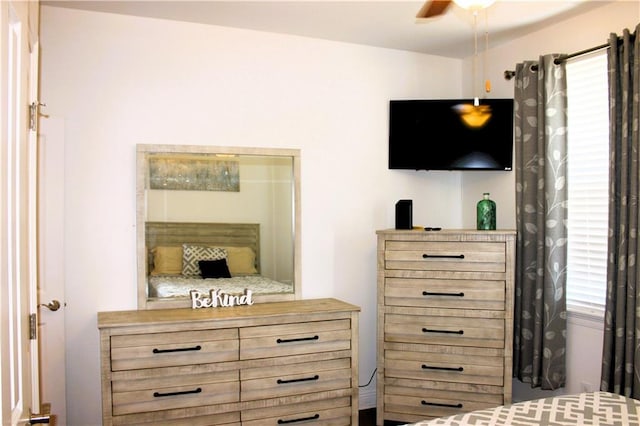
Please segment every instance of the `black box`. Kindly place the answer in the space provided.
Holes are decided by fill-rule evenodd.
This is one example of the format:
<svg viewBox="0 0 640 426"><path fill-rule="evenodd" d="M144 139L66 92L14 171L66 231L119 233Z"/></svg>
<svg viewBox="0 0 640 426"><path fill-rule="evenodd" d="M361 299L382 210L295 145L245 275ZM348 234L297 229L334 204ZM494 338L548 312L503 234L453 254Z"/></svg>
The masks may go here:
<svg viewBox="0 0 640 426"><path fill-rule="evenodd" d="M395 206L395 229L413 229L412 220L412 200L399 200Z"/></svg>

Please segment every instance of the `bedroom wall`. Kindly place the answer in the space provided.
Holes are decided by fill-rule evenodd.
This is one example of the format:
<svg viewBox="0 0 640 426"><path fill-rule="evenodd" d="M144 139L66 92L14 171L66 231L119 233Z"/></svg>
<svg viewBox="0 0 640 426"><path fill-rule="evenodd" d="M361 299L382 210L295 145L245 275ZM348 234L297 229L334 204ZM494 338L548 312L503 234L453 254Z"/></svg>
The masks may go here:
<svg viewBox="0 0 640 426"><path fill-rule="evenodd" d="M375 367L375 230L394 226L394 203L400 198L414 199L414 223L454 227L473 227L476 201L488 189L498 204L498 227L513 228L514 173L496 172L464 175L456 172L432 172L390 171L386 169L387 107L388 99L454 97L469 93L465 75L471 67L466 62L418 54L303 38L217 27L71 10L43 5L41 18L42 62L41 99L48 104L42 128L63 129L45 138L49 150L64 150L64 162L44 172L49 186L58 185L65 197L47 207L64 214L64 276L66 295L66 365L68 425L100 424L99 352L96 312L106 310L135 309L135 143L198 144L298 148L302 151L302 263L303 297L337 297L360 306L360 384L366 383ZM502 72L523 59L558 50L571 52L602 43L609 32L635 26L640 18L637 2L618 2L570 21L570 28L547 28L491 51L490 73L496 97L512 97L513 84L502 80ZM569 358L570 390L599 372L599 323L570 319ZM374 405L375 381L361 391L362 409ZM516 384L515 399L538 396ZM433 208L433 199L446 208Z"/></svg>
<svg viewBox="0 0 640 426"><path fill-rule="evenodd" d="M100 423L99 343L96 316L97 311L135 309L135 144L198 144L295 148L301 149L302 235L302 285L304 298L336 297L360 306L360 383L366 384L375 368L376 287L376 229L394 227L394 203L401 198L413 198L415 223L434 223L451 228L462 226L460 173L422 173L386 170L388 100L394 98L455 97L461 94L461 68L459 60L305 38L150 19L86 12L46 6L42 7L42 69L41 98L48 104L42 128L63 123L64 138L44 134L48 149L65 149L64 163L44 172L48 185L63 185L64 199L52 209L64 209L64 252L66 299L66 365L68 425L92 425ZM361 391L362 408L375 404L375 380ZM431 199L448 208L431 209ZM56 178L57 168L64 168L64 177Z"/></svg>

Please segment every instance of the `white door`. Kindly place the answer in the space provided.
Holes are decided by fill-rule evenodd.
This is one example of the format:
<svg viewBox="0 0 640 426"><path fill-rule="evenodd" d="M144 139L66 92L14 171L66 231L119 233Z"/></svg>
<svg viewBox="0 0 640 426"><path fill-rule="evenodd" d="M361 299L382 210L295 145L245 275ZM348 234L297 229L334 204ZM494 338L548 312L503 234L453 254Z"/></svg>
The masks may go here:
<svg viewBox="0 0 640 426"><path fill-rule="evenodd" d="M35 132L30 132L29 105L37 91L38 26L39 6L37 1L3 0L0 4L0 125L0 276L0 379L2 383L0 398L0 420L3 425L15 425L28 423L32 412L40 412L38 363L38 342L35 334L37 303L37 266L36 187L37 157Z"/></svg>
<svg viewBox="0 0 640 426"><path fill-rule="evenodd" d="M64 326L65 320L64 267L64 189L64 168L60 166L64 161L64 120L47 115L40 118L38 133L39 181L38 185L39 265L39 283L38 290L40 303L38 332L41 356L41 377L40 381L42 400L51 404L52 410L56 415L56 426L66 426L66 419L65 352ZM56 301L61 306L54 311L44 305L56 307Z"/></svg>

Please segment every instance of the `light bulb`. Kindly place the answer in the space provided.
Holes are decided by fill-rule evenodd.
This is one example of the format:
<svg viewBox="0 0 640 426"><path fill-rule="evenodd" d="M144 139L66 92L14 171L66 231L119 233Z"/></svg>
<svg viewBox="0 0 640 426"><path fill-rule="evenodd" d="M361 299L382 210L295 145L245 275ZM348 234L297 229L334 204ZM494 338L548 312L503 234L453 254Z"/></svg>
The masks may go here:
<svg viewBox="0 0 640 426"><path fill-rule="evenodd" d="M453 0L457 5L465 9L474 10L482 9L488 7L496 1L494 0Z"/></svg>
<svg viewBox="0 0 640 426"><path fill-rule="evenodd" d="M491 109L489 105L481 105L478 98L475 97L472 104L458 104L451 107L458 113L461 120L467 127L474 129L482 128L488 121L491 117L492 113Z"/></svg>

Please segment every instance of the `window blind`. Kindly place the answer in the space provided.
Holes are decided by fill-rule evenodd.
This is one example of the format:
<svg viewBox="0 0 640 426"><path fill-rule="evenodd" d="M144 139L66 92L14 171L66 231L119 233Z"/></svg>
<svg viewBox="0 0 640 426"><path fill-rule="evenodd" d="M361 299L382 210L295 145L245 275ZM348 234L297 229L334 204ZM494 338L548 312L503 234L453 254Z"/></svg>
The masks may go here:
<svg viewBox="0 0 640 426"><path fill-rule="evenodd" d="M567 173L568 195L568 239L567 304L568 310L602 317L604 313L606 289L606 273L608 218L608 191L609 133L607 65L606 51L600 51L595 53L579 57L567 62L568 135L568 164Z"/></svg>

